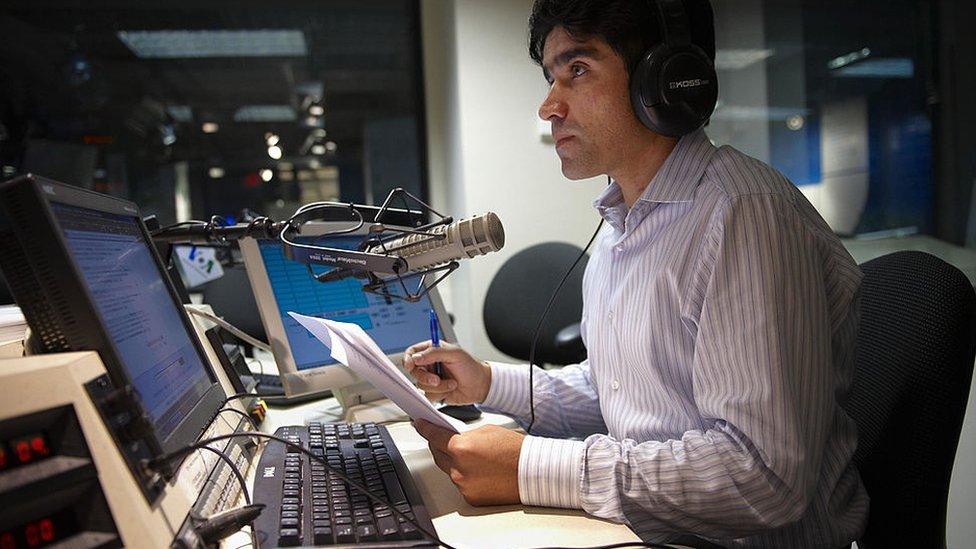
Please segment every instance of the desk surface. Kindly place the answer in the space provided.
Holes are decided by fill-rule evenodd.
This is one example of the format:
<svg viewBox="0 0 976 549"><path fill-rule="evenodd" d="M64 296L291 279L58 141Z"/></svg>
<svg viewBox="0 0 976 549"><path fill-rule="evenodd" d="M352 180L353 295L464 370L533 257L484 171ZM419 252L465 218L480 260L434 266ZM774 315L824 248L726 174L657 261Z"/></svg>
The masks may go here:
<svg viewBox="0 0 976 549"><path fill-rule="evenodd" d="M628 527L591 517L579 511L519 506L472 507L465 502L447 475L436 467L425 441L407 421L387 423L388 429L410 472L430 513L437 533L443 541L457 547L534 547L551 546L584 547L640 540ZM360 421L369 419L372 407L355 407L348 418L343 418L341 409L334 398L287 408L271 408L261 427L262 431L271 432L282 426L304 424L310 421ZM514 427L513 422L507 417L485 413L474 425L491 423ZM245 538L234 537L241 544L230 540L224 547L236 547L247 542Z"/></svg>

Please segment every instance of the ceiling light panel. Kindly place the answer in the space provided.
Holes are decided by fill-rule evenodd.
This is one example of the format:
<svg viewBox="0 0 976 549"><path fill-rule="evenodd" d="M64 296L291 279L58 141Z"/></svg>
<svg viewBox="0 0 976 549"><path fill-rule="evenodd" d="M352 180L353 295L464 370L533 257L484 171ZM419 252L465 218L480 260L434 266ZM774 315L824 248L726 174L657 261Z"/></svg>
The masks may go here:
<svg viewBox="0 0 976 549"><path fill-rule="evenodd" d="M884 78L890 78L909 79L914 77L914 64L911 58L876 58L866 60L853 64L845 66L832 72L832 76L841 77Z"/></svg>
<svg viewBox="0 0 976 549"><path fill-rule="evenodd" d="M239 108L234 114L233 119L237 122L287 122L297 120L297 115L295 109L288 105L247 105Z"/></svg>
<svg viewBox="0 0 976 549"><path fill-rule="evenodd" d="M254 29L256 30L175 30L153 31L119 31L116 36L139 58L205 58L228 57L282 57L307 56L307 49L304 34L301 30Z"/></svg>

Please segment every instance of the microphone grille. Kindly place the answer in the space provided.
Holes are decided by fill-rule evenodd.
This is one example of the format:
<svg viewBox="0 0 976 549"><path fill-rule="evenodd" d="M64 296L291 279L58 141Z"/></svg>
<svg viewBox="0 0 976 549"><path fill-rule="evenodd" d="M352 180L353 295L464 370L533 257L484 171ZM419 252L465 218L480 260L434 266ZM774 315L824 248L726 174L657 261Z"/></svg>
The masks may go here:
<svg viewBox="0 0 976 549"><path fill-rule="evenodd" d="M502 248L505 242L505 233L501 222L498 216L492 212L488 212L486 215L486 222L487 228L486 232L488 240L491 244L493 249L492 251L496 251Z"/></svg>

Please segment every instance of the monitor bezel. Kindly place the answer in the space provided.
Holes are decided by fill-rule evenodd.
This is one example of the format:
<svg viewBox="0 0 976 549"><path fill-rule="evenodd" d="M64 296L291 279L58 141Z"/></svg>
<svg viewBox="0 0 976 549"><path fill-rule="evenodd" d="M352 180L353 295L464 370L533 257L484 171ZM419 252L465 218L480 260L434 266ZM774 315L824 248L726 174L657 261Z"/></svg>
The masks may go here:
<svg viewBox="0 0 976 549"><path fill-rule="evenodd" d="M171 300L193 346L199 357L210 385L192 408L165 438L159 436L153 423L153 436L164 453L175 451L195 442L207 428L227 396L220 385L218 379L168 274L146 228L137 205L131 202L34 176L40 187L45 216L56 236L58 247L72 270L71 274L79 283L85 302L95 316L101 321L101 316L81 272L65 240L62 228L52 208L52 202L133 218L136 222L143 240L166 287ZM104 351L110 355L103 363L115 383L120 386L134 386L117 347L108 335L105 325L99 327L106 347ZM146 411L140 400L140 406Z"/></svg>
<svg viewBox="0 0 976 549"><path fill-rule="evenodd" d="M268 274L259 247L260 239L249 237L239 240L239 247L263 325L265 328L286 396L296 396L343 388L362 382L350 369L339 363L335 363L302 370L298 369L291 351ZM456 336L448 315L436 287L430 289L428 295L441 326L441 341L456 343ZM302 226L301 237L314 237L349 228L351 223L346 222L309 222ZM341 236L368 236L368 227L364 226L358 230ZM402 364L403 352L386 355L396 364ZM391 230L398 228L387 225Z"/></svg>

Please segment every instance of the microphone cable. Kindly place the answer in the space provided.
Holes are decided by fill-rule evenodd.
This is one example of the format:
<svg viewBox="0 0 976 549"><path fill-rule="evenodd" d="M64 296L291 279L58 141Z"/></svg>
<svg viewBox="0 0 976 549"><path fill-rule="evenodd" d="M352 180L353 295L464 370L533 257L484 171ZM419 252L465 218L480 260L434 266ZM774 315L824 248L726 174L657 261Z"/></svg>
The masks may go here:
<svg viewBox="0 0 976 549"><path fill-rule="evenodd" d="M530 434L535 421L534 400L534 370L535 354L537 345L544 322L561 289L564 285L568 278L585 255L599 233L603 225L604 219L601 217L597 227L585 247L562 278L557 287L552 294L539 320L531 343L529 357L529 388L530 420L525 433ZM607 180L608 187L612 181L608 175Z"/></svg>

